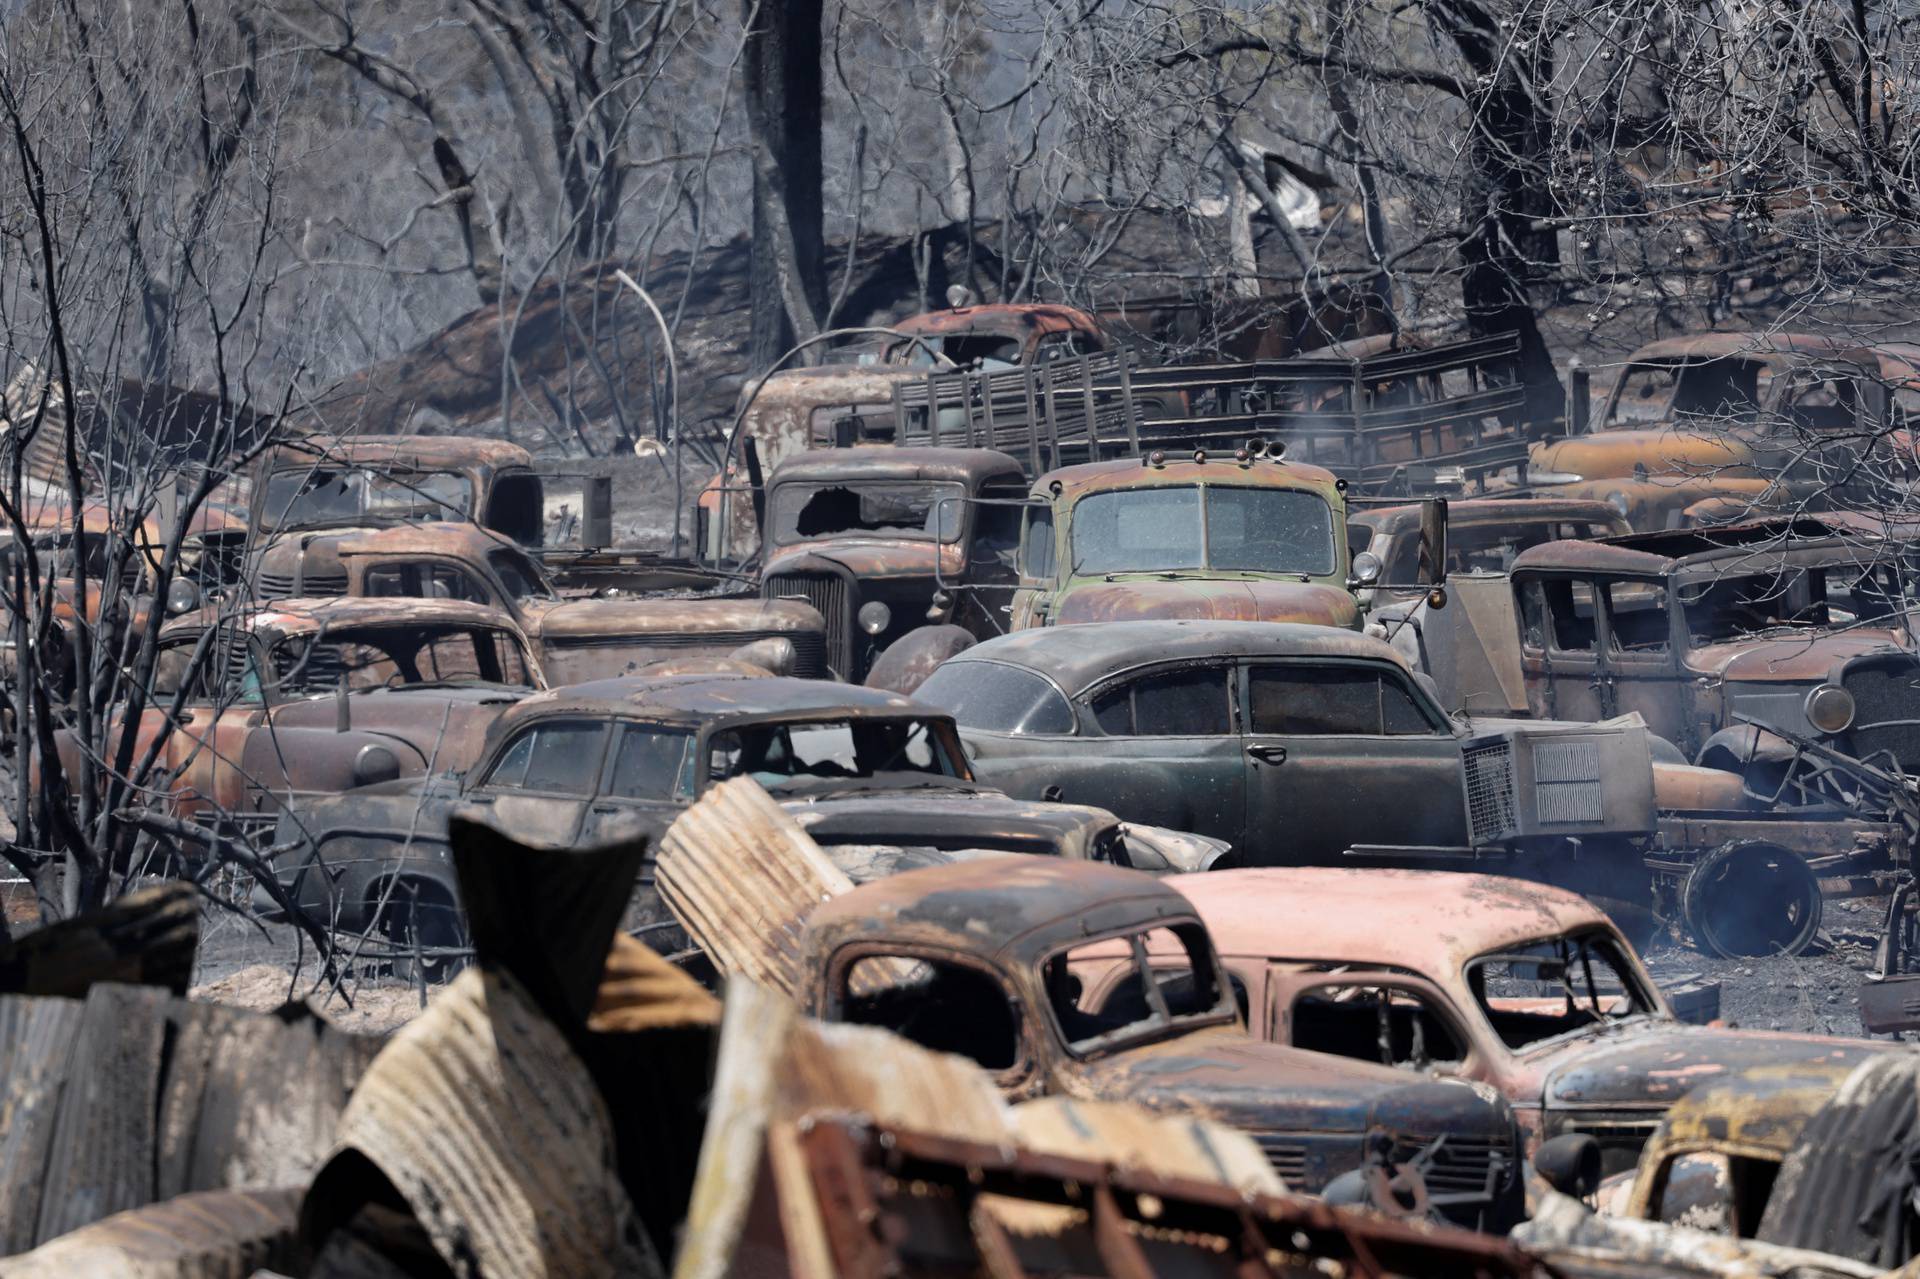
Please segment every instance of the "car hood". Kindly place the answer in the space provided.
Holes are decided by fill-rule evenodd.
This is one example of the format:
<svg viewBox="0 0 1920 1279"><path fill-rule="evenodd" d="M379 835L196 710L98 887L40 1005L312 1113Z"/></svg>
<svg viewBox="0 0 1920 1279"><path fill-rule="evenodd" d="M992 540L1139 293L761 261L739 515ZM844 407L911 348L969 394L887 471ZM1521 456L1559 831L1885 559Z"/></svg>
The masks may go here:
<svg viewBox="0 0 1920 1279"><path fill-rule="evenodd" d="M1143 619L1190 619L1308 623L1355 629L1359 626L1359 605L1350 592L1332 585L1255 579L1163 578L1155 574L1072 586L1062 593L1052 612L1052 621L1060 624Z"/></svg>
<svg viewBox="0 0 1920 1279"><path fill-rule="evenodd" d="M639 644L665 637L713 635L718 639L775 632L823 631L825 625L813 608L797 601L751 599L606 598L596 599L524 601L521 605L528 633L543 639L582 642L632 640Z"/></svg>
<svg viewBox="0 0 1920 1279"><path fill-rule="evenodd" d="M1194 1113L1248 1130L1278 1132L1363 1133L1373 1124L1375 1108L1388 1104L1409 1085L1420 1086L1418 1078L1384 1066L1300 1050L1253 1039L1240 1030L1223 1026L1205 1029L1142 1047L1125 1049L1089 1063L1081 1077L1088 1092L1101 1098L1133 1101L1155 1111ZM1478 1109L1489 1103L1464 1085L1459 1092Z"/></svg>
<svg viewBox="0 0 1920 1279"><path fill-rule="evenodd" d="M1019 801L993 790L886 789L856 794L829 794L813 800L776 796L804 829L821 845L861 844L1052 853L1085 858L1098 851L1101 837L1118 827L1118 820L1108 811L1085 806Z"/></svg>
<svg viewBox="0 0 1920 1279"><path fill-rule="evenodd" d="M931 578L937 569L946 575L958 575L964 567L963 548L956 544L937 545L929 540L848 538L814 540L780 548L767 557L762 568L762 579L779 574L843 570L862 580L906 577Z"/></svg>
<svg viewBox="0 0 1920 1279"><path fill-rule="evenodd" d="M1911 649L1904 633L1875 629L1829 631L1810 628L1796 633L1706 645L1690 650L1686 661L1689 670L1730 680L1748 682L1811 682L1825 679L1835 664L1864 656Z"/></svg>
<svg viewBox="0 0 1920 1279"><path fill-rule="evenodd" d="M1639 478L1651 474L1719 474L1726 467L1754 465L1751 450L1738 440L1672 427L1599 430L1594 433L1535 444L1529 453L1529 469L1575 475L1584 479Z"/></svg>
<svg viewBox="0 0 1920 1279"><path fill-rule="evenodd" d="M1609 1034L1604 1040L1578 1039L1557 1052L1544 1080L1543 1103L1549 1109L1614 1108L1665 1109L1690 1089L1713 1077L1755 1066L1820 1063L1853 1064L1898 1046L1821 1036L1690 1026L1661 1022Z"/></svg>

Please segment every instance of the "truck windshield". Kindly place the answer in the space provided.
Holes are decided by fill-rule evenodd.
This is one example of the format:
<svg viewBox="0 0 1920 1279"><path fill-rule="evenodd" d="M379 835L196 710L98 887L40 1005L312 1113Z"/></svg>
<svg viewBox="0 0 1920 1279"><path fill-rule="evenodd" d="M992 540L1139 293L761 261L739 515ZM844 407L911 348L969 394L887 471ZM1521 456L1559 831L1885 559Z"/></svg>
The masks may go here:
<svg viewBox="0 0 1920 1279"><path fill-rule="evenodd" d="M1897 566L1890 563L1847 563L1682 583L1677 590L1691 641L1697 645L1732 641L1775 630L1887 624L1914 605Z"/></svg>
<svg viewBox="0 0 1920 1279"><path fill-rule="evenodd" d="M754 724L715 732L708 740L707 775L710 782L748 774L774 793L885 778L888 784L964 777L932 723L917 719L858 719L854 720Z"/></svg>
<svg viewBox="0 0 1920 1279"><path fill-rule="evenodd" d="M1205 486L1132 489L1091 495L1078 503L1072 511L1073 573L1082 574L1200 570L1321 575L1333 573L1337 563L1331 507L1317 494L1295 490Z"/></svg>
<svg viewBox="0 0 1920 1279"><path fill-rule="evenodd" d="M882 533L891 537L926 538L948 543L959 541L965 509L966 487L959 482L852 480L814 485L787 482L773 487L768 517L775 543L785 545L812 538L864 532Z"/></svg>
<svg viewBox="0 0 1920 1279"><path fill-rule="evenodd" d="M382 471L370 469L317 466L278 470L268 478L264 499L264 525L269 528L290 528L335 525L370 519L382 522L463 521L472 517L472 485L464 475L447 472Z"/></svg>

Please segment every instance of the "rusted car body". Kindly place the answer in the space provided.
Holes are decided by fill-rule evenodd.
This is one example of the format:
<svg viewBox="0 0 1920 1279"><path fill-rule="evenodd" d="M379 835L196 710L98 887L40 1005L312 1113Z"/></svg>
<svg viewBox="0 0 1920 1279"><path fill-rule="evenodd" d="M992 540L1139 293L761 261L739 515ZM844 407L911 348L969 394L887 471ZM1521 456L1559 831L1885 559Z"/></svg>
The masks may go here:
<svg viewBox="0 0 1920 1279"><path fill-rule="evenodd" d="M1425 1179L1447 1216L1463 1224L1502 1229L1518 1208L1517 1129L1506 1104L1459 1083L1411 1081L1392 1069L1259 1042L1240 1026L1234 991L1203 925L1180 894L1135 871L1046 859L968 863L913 871L866 884L815 909L802 940L803 1010L826 1021L879 1025L935 1050L961 1053L985 1068L1014 1099L1051 1095L1128 1100L1154 1111L1196 1114L1251 1133L1290 1188L1312 1193L1380 1158L1402 1165L1427 1152ZM1078 960L1111 945L1130 948L1135 964L1132 984L1091 1006L1078 980ZM1185 964L1178 974L1145 968L1148 939L1165 937Z"/></svg>
<svg viewBox="0 0 1920 1279"><path fill-rule="evenodd" d="M1591 431L1580 418L1586 407L1585 378L1575 372L1569 437L1535 445L1528 460L1527 483L1562 496L1606 500L1643 532L1727 519L1731 504L1743 504L1745 518L1885 494L1887 483L1912 472L1911 441L1894 429L1879 358L1848 340L1802 334L1734 332L1668 339L1646 345L1631 354L1607 395Z"/></svg>
<svg viewBox="0 0 1920 1279"><path fill-rule="evenodd" d="M1642 1152L1619 1214L1634 1219L1665 1222L1742 1238L1759 1238L1764 1213L1781 1166L1810 1122L1858 1066L1851 1061L1815 1062L1767 1063L1730 1071L1700 1083L1671 1106Z"/></svg>
<svg viewBox="0 0 1920 1279"><path fill-rule="evenodd" d="M1475 498L1449 502L1447 510L1447 562L1441 566L1446 576L1507 571L1517 553L1548 541L1589 540L1632 532L1630 525L1612 506L1596 501L1543 496L1522 498ZM1423 508L1413 504L1361 507L1348 514L1349 524L1370 531L1367 549L1380 561L1381 586L1362 589L1362 598L1372 604L1417 597L1427 593L1419 584Z"/></svg>
<svg viewBox="0 0 1920 1279"><path fill-rule="evenodd" d="M253 467L251 521L257 537L332 527L361 527L432 521L478 524L524 546L537 547L544 541L543 489L529 453L518 445L474 437L412 435L400 436L315 436L278 445L264 453Z"/></svg>
<svg viewBox="0 0 1920 1279"><path fill-rule="evenodd" d="M1361 619L1352 588L1344 486L1328 470L1243 451L1237 454L1097 462L1051 471L1032 483L1025 510L1017 577L1006 629L1083 622L1176 617L1305 622L1357 629Z"/></svg>
<svg viewBox="0 0 1920 1279"><path fill-rule="evenodd" d="M866 678L880 654L898 643L919 644L925 637L909 638L933 621L977 637L998 634L1005 624L996 616L1014 582L1024 478L1014 459L990 450L867 446L814 451L792 457L773 472L767 485L761 592L767 600L799 599L826 618L828 668L855 683ZM935 599L949 583L954 587L941 608Z"/></svg>
<svg viewBox="0 0 1920 1279"><path fill-rule="evenodd" d="M526 634L551 685L616 677L661 660L728 656L754 645L754 656L786 673L815 678L827 675L825 624L812 607L796 601L737 598L562 597L536 560L503 536L465 522L317 532L275 540L255 555L249 577L257 599L309 595L318 587L353 597L454 599L489 605L508 613Z"/></svg>
<svg viewBox="0 0 1920 1279"><path fill-rule="evenodd" d="M599 680L525 698L493 723L466 776L415 777L291 806L279 817L277 874L295 902L343 932L360 932L379 923L382 905L395 900L436 902L450 914L457 900L447 840L449 812L462 803L485 806L499 823L531 845L558 851L607 842L639 828L658 834L714 783L749 773L792 813L810 837L826 849L905 849L909 864L918 851L1000 851L1152 864L1160 843L1095 807L1016 801L974 780L950 717L890 693L813 681L731 673ZM649 861L642 873L638 926L662 922ZM891 870L899 857L848 853L852 864Z"/></svg>
<svg viewBox="0 0 1920 1279"><path fill-rule="evenodd" d="M510 618L490 608L452 600L290 600L230 618L198 613L169 623L163 631L151 699L135 731L133 759L138 766L179 707L155 761L148 802L172 816L246 833L272 828L281 805L399 778L470 765L494 717L544 682L540 668ZM79 745L63 732L59 738L63 766L76 776ZM110 759L124 725L116 724L106 736Z"/></svg>
<svg viewBox="0 0 1920 1279"><path fill-rule="evenodd" d="M1412 871L1309 868L1248 870L1175 877L1167 882L1192 902L1233 976L1246 985L1252 1032L1276 1042L1388 1064L1413 1074L1464 1078L1494 1087L1513 1104L1531 1144L1572 1132L1596 1138L1608 1174L1630 1169L1662 1117L1690 1089L1752 1065L1805 1063L1812 1069L1850 1069L1873 1053L1894 1048L1858 1040L1690 1025L1679 1021L1628 942L1600 909L1570 892L1493 876Z"/></svg>
<svg viewBox="0 0 1920 1279"><path fill-rule="evenodd" d="M889 326L910 340L892 340L885 348L886 363L934 368L941 357L955 367L1028 364L1106 351L1113 345L1110 335L1093 315L1069 305L1050 303L993 303L957 306L909 317Z"/></svg>

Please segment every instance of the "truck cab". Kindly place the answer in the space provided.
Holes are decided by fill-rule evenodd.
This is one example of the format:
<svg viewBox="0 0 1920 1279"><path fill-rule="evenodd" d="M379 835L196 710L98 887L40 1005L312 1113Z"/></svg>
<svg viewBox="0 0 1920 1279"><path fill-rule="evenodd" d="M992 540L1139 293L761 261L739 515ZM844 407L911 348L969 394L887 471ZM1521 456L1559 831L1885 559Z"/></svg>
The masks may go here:
<svg viewBox="0 0 1920 1279"><path fill-rule="evenodd" d="M1049 471L1031 485L1023 515L1017 589L1013 593L1007 628L1148 618L1307 622L1358 630L1362 620L1353 587L1344 484L1323 468L1286 463L1279 455L1241 449L1232 454L1171 457L1158 451L1142 459L1096 462Z"/></svg>
<svg viewBox="0 0 1920 1279"><path fill-rule="evenodd" d="M1014 586L1020 510L1027 482L1017 461L993 450L861 446L802 452L775 469L767 484L762 594L768 600L796 599L812 605L827 621L828 667L853 683L867 678L880 654L933 620L978 639L999 633L1004 623L991 611Z"/></svg>

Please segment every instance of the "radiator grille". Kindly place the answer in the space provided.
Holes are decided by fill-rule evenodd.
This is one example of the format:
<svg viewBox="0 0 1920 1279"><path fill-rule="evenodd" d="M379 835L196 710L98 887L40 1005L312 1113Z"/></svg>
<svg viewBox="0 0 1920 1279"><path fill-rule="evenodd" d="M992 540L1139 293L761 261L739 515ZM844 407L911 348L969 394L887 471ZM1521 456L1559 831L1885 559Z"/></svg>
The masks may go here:
<svg viewBox="0 0 1920 1279"><path fill-rule="evenodd" d="M1280 1135L1267 1133L1251 1133L1252 1137L1275 1171L1290 1190L1300 1191L1305 1189L1307 1156L1305 1147Z"/></svg>
<svg viewBox="0 0 1920 1279"><path fill-rule="evenodd" d="M1599 742L1592 739L1570 740L1536 740L1532 742L1537 820L1544 824L1557 825L1596 823L1604 819Z"/></svg>
<svg viewBox="0 0 1920 1279"><path fill-rule="evenodd" d="M1856 710L1854 725L1847 735L1853 755L1864 760L1880 752L1889 752L1905 772L1920 771L1920 668L1905 661L1897 663L1880 662L1852 667L1843 675L1843 687L1855 698Z"/></svg>
<svg viewBox="0 0 1920 1279"><path fill-rule="evenodd" d="M817 610L826 621L826 663L843 678L852 679L857 675L852 669L852 617L848 599L848 582L839 576L820 574L778 574L767 577L763 590L764 598L800 597Z"/></svg>
<svg viewBox="0 0 1920 1279"><path fill-rule="evenodd" d="M1470 837L1476 845L1496 841L1517 827L1513 788L1511 744L1502 740L1464 748L1463 755Z"/></svg>
<svg viewBox="0 0 1920 1279"><path fill-rule="evenodd" d="M1501 1137L1447 1135L1431 1156L1424 1173L1424 1180L1431 1191L1448 1194L1491 1193L1503 1183L1514 1163L1509 1141ZM1438 1138L1403 1135L1395 1138L1392 1158L1395 1164L1407 1163Z"/></svg>

